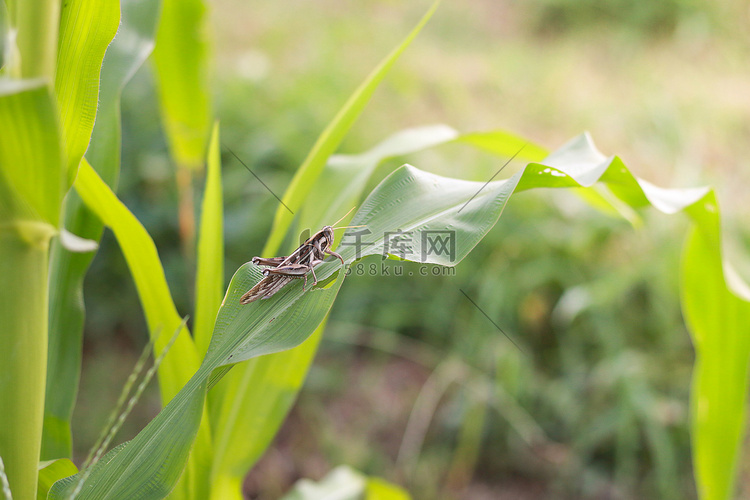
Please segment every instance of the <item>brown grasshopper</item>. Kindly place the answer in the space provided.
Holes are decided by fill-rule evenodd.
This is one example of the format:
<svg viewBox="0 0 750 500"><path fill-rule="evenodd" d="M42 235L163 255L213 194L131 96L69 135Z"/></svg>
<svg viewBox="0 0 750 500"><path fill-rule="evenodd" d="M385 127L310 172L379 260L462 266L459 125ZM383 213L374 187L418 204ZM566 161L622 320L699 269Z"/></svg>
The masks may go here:
<svg viewBox="0 0 750 500"><path fill-rule="evenodd" d="M303 291L307 284L307 274L311 272L314 280L313 287L318 281L313 268L321 263L327 255L335 256L344 264L343 258L337 253L331 250L334 240L334 227L329 225L324 227L309 238L289 256L267 258L255 257L251 260L254 265L267 266L262 272L264 278L240 298L240 304L248 304L257 300L269 298L280 290L294 279L304 278Z"/></svg>

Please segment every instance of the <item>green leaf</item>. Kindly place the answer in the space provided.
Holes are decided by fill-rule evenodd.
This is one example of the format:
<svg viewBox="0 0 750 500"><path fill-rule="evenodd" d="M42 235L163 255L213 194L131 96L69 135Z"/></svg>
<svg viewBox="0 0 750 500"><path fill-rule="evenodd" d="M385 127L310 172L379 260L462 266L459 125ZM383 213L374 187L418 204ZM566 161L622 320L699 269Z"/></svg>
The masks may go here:
<svg viewBox="0 0 750 500"><path fill-rule="evenodd" d="M271 443L294 401L303 383L322 336L327 321L323 321L306 341L296 348L253 359L235 369L216 385L209 395L211 420L214 428L214 458L211 477L211 498L219 500L242 498L242 482L245 475Z"/></svg>
<svg viewBox="0 0 750 500"><path fill-rule="evenodd" d="M154 344L154 352L161 352L168 341L167 337L159 335L162 331L175 331L180 325L182 321L176 310L170 294L156 248L151 238L140 223L102 180L84 159L81 164L74 186L84 202L102 221L105 225L111 228L122 250L136 285L145 313L151 336L158 336ZM163 402L169 401L192 376L200 365L197 352L187 329L183 328L176 341L159 368L160 388Z"/></svg>
<svg viewBox="0 0 750 500"><path fill-rule="evenodd" d="M42 451L42 460L72 455L72 443L70 421L77 394L80 375L83 321L84 315L82 284L94 254L73 254L62 248L57 240L53 240L50 269L50 326L45 417ZM150 2L125 2L122 7L122 20L118 35L107 49L102 67L98 107L91 140L86 155L89 162L111 188L116 189L120 160L120 95L124 86L151 52L160 2ZM103 231L103 223L85 207L76 192L72 190L65 199L65 227L72 233L98 242ZM63 386L52 384L55 380L69 381Z"/></svg>
<svg viewBox="0 0 750 500"><path fill-rule="evenodd" d="M118 0L70 0L61 4L61 12L55 87L67 159L67 187L73 183L79 163L88 146L94 125L98 103L100 72L105 51L115 35L120 21L120 6Z"/></svg>
<svg viewBox="0 0 750 500"><path fill-rule="evenodd" d="M173 488L181 473L200 422L206 390L210 382L215 383L226 372L214 370L257 356L290 348L304 341L327 314L343 280L345 274L337 272L340 265L326 264L318 286L304 294L301 281L295 282L269 300L243 307L238 299L262 277L259 268L249 263L239 268L231 281L217 319L213 337L203 364L188 383L146 427L134 439L109 453L93 469L78 498L161 498ZM53 488L51 498L63 498L73 490L78 476L73 476L57 483Z"/></svg>
<svg viewBox="0 0 750 500"><path fill-rule="evenodd" d="M277 252L285 236L293 218L287 207L294 213L301 207L315 182L321 173L328 159L334 152L363 110L377 87L400 56L411 43L431 17L438 6L437 0L402 43L397 47L374 69L349 98L319 137L307 157L297 171L285 193L275 215L271 234L264 248L263 255L270 255Z"/></svg>
<svg viewBox="0 0 750 500"><path fill-rule="evenodd" d="M40 80L5 80L0 80L0 174L0 225L24 221L35 221L51 225L53 230L58 226L63 193L62 158L55 105L44 82ZM44 231L47 239L52 234L49 229Z"/></svg>
<svg viewBox="0 0 750 500"><path fill-rule="evenodd" d="M39 464L39 470L37 494L37 500L45 500L50 489L55 482L66 477L76 474L78 470L74 463L65 457L57 460L46 461Z"/></svg>
<svg viewBox="0 0 750 500"><path fill-rule="evenodd" d="M218 122L214 127L209 147L208 166L201 215L198 249L196 286L195 294L196 300L194 332L194 338L199 354L204 355L209 345L214 323L221 301L224 288L224 276L223 211L219 127Z"/></svg>
<svg viewBox="0 0 750 500"><path fill-rule="evenodd" d="M210 92L208 82L208 52L206 9L203 0L164 0L154 56L161 112L171 153L179 166L194 169L202 167L206 152L206 145L211 125Z"/></svg>
<svg viewBox="0 0 750 500"><path fill-rule="evenodd" d="M687 324L691 333L696 352L691 396L693 457L697 487L700 499L723 500L735 497L734 485L746 421L746 402L748 386L748 365L750 361L750 294L745 286L722 261L719 210L714 193L710 192L689 211L693 224L686 241L682 259L682 306Z"/></svg>

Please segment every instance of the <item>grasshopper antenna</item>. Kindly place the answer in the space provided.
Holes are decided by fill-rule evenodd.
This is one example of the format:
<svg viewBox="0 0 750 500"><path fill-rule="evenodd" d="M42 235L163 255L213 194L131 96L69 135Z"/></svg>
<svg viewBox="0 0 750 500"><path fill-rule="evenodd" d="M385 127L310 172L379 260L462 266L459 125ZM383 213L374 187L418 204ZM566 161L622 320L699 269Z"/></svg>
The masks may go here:
<svg viewBox="0 0 750 500"><path fill-rule="evenodd" d="M343 216L333 224L331 225L334 226L340 222L350 214L356 207L357 206L353 207Z"/></svg>

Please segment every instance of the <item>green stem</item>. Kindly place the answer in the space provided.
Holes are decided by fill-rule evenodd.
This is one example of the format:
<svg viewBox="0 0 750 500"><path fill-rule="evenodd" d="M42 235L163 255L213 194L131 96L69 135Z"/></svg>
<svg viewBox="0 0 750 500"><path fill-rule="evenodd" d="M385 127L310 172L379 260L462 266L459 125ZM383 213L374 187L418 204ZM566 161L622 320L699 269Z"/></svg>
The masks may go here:
<svg viewBox="0 0 750 500"><path fill-rule="evenodd" d="M58 47L58 33L60 14L60 0L23 0L16 3L15 8L15 18L18 31L17 40L17 45L21 58L20 70L22 78L46 78L50 83L54 82L55 71Z"/></svg>
<svg viewBox="0 0 750 500"><path fill-rule="evenodd" d="M31 243L17 231L7 228L0 228L0 274L4 282L0 290L0 318L4 318L0 330L0 396L3 406L0 416L0 451L14 498L25 499L36 498L37 474L41 442L44 404L47 352L48 292L48 257L49 241L46 237Z"/></svg>

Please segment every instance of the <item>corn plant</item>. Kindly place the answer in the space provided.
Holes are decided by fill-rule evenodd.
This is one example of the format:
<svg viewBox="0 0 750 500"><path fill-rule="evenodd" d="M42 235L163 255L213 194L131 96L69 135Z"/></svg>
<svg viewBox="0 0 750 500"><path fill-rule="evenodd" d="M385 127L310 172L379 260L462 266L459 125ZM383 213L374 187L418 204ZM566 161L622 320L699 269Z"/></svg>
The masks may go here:
<svg viewBox="0 0 750 500"><path fill-rule="evenodd" d="M30 0L7 3L9 34L0 91L0 316L4 324L0 360L0 447L2 491L17 498L241 498L241 480L273 439L301 386L346 273L336 260L317 267L318 285L306 290L298 279L271 299L245 306L238 299L263 276L252 262L238 268L225 291L219 126L212 123L206 73L205 7L200 1L123 2L121 22L118 2ZM531 162L508 180L464 180L442 177L408 165L395 169L366 197L365 188L381 162L450 141L508 158L528 141L506 132L460 133L444 125L403 131L363 154L346 157L333 155L377 87L435 10L434 5L403 42L373 70L324 130L287 188L262 255L276 255L293 227L317 229L344 214L353 204L360 207L348 223L370 231L368 245L360 253L350 246L340 251L346 264L388 254L387 235L394 230L454 230L456 247L453 258L407 251L397 257L442 266L456 266L496 224L512 194L536 188L573 188L599 209L631 219L648 204L666 213L685 212L692 222L682 264L682 303L698 354L693 384L693 433L696 480L701 498L729 498L743 427L749 345L747 341L748 298L735 275L724 270L721 254L718 204L709 189L664 190L634 177L618 157L604 157L585 133L549 155L544 148L528 144L520 155ZM83 279L105 225L114 233L125 257L144 310L156 359L163 409L134 439L115 447L79 472L71 462L70 421L80 373ZM187 261L191 260L197 232L195 321L191 335L173 303L154 241L115 193L119 166L119 96L126 82L151 53L153 44L161 107L171 153L179 170L181 232ZM318 487L373 498L406 498L405 492L380 480L342 469L316 487L300 485L288 498L314 498ZM192 184L207 163L198 231L192 219Z"/></svg>

